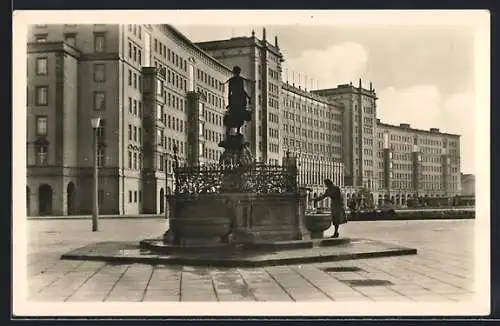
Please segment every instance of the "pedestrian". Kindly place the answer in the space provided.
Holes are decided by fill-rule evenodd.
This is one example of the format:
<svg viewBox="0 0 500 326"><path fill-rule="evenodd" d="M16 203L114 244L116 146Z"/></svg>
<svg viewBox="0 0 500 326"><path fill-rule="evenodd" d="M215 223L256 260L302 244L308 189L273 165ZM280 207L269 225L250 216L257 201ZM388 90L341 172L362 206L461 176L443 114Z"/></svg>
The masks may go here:
<svg viewBox="0 0 500 326"><path fill-rule="evenodd" d="M325 179L324 183L327 188L324 194L314 199L314 202L320 201L327 197L331 198L331 215L332 223L335 228L334 234L331 238L339 238L339 225L347 223L347 220L344 208L343 196L342 195L339 187L333 184L333 182L329 179Z"/></svg>

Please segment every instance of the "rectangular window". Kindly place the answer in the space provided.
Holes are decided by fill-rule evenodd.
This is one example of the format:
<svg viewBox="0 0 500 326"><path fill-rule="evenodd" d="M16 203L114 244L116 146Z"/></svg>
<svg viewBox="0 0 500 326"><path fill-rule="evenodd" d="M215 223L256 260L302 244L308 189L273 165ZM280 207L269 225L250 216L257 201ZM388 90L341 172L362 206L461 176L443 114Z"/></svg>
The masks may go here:
<svg viewBox="0 0 500 326"><path fill-rule="evenodd" d="M132 191L129 191L129 203L133 202L132 201Z"/></svg>
<svg viewBox="0 0 500 326"><path fill-rule="evenodd" d="M106 40L105 38L105 34L101 33L94 33L94 51L97 52L105 52L105 44Z"/></svg>
<svg viewBox="0 0 500 326"><path fill-rule="evenodd" d="M94 93L94 110L99 111L105 110L105 93L101 91L97 91L95 92Z"/></svg>
<svg viewBox="0 0 500 326"><path fill-rule="evenodd" d="M104 82L106 78L105 69L105 64L100 63L98 64L94 64L94 82Z"/></svg>
<svg viewBox="0 0 500 326"><path fill-rule="evenodd" d="M128 42L128 55L131 60L132 57L132 43L130 42Z"/></svg>
<svg viewBox="0 0 500 326"><path fill-rule="evenodd" d="M134 73L133 76L133 86L136 90L137 88L137 74Z"/></svg>
<svg viewBox="0 0 500 326"><path fill-rule="evenodd" d="M64 37L65 44L66 43L72 46L72 47L76 47L76 34L65 34Z"/></svg>
<svg viewBox="0 0 500 326"><path fill-rule="evenodd" d="M132 72L129 68L128 73L128 86L132 86Z"/></svg>
<svg viewBox="0 0 500 326"><path fill-rule="evenodd" d="M132 125L129 124L128 127L128 139L131 140L132 140Z"/></svg>
<svg viewBox="0 0 500 326"><path fill-rule="evenodd" d="M131 169L132 169L132 152L130 151L128 151L128 168Z"/></svg>
<svg viewBox="0 0 500 326"><path fill-rule="evenodd" d="M38 116L36 119L36 134L39 136L46 136L47 134L47 130L48 118L45 116Z"/></svg>
<svg viewBox="0 0 500 326"><path fill-rule="evenodd" d="M132 113L132 98L130 97L128 97L128 101L129 113Z"/></svg>
<svg viewBox="0 0 500 326"><path fill-rule="evenodd" d="M135 151L133 154L133 163L134 169L137 169L137 154Z"/></svg>
<svg viewBox="0 0 500 326"><path fill-rule="evenodd" d="M162 120L163 114L163 106L158 104L157 107L157 120Z"/></svg>
<svg viewBox="0 0 500 326"><path fill-rule="evenodd" d="M48 153L47 155L48 150L48 146L46 145L40 145L36 147L36 152L37 164L40 165L47 165L48 161Z"/></svg>
<svg viewBox="0 0 500 326"><path fill-rule="evenodd" d="M36 89L36 105L40 105L38 106L44 105L48 105L48 86L37 86Z"/></svg>
<svg viewBox="0 0 500 326"><path fill-rule="evenodd" d="M137 191L134 191L134 203L137 203Z"/></svg>
<svg viewBox="0 0 500 326"><path fill-rule="evenodd" d="M47 75L48 73L48 59L45 57L41 58L37 58L36 65L36 74L39 75Z"/></svg>
<svg viewBox="0 0 500 326"><path fill-rule="evenodd" d="M136 141L137 141L137 128L135 125L133 128L133 140Z"/></svg>
<svg viewBox="0 0 500 326"><path fill-rule="evenodd" d="M39 35L35 35L35 41L38 43L43 43L47 42L47 34L37 34Z"/></svg>

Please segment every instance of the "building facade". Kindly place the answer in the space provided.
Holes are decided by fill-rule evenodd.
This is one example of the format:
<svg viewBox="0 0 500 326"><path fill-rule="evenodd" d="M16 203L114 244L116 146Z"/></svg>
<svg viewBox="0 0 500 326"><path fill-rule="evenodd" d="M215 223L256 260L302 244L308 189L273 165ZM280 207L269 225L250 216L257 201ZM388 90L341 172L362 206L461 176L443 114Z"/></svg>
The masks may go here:
<svg viewBox="0 0 500 326"><path fill-rule="evenodd" d="M376 157L376 101L377 99L375 91L370 82L370 89L363 88L361 79L359 84L357 88L351 84L338 85L338 87L330 89L313 90L312 92L325 98L331 101L342 103L344 107L342 129L342 155L345 168L345 182L346 186L355 187L362 187L370 189L376 189L379 187L374 170L374 165Z"/></svg>
<svg viewBox="0 0 500 326"><path fill-rule="evenodd" d="M101 214L122 214L161 213L165 211L165 195L172 191L173 184L171 164L174 147L178 148L180 163L201 164L217 161L222 150L217 146L223 135L222 117L226 110L227 92L226 81L232 76L231 69L207 54L170 25L36 25L31 27L28 37L27 80L27 206L29 215L54 215L87 214L91 211L93 149L93 131L90 121L92 117L101 117L101 123L98 129L99 201ZM247 89L253 92L254 83L248 81Z"/></svg>
<svg viewBox="0 0 500 326"><path fill-rule="evenodd" d="M474 197L475 195L475 175L473 174L461 174L461 196L465 196Z"/></svg>
<svg viewBox="0 0 500 326"><path fill-rule="evenodd" d="M322 194L325 190L324 179L328 178L340 187L344 187L344 167L342 161L342 122L343 104L333 102L295 86L291 85L287 82L282 85L282 103L281 108L282 130L284 157L288 153L297 158L298 172L298 182L300 186L313 189L309 194L311 199ZM329 200L324 200L320 205L329 205Z"/></svg>
<svg viewBox="0 0 500 326"><path fill-rule="evenodd" d="M181 164L206 164L216 162L223 150L217 146L223 137L224 129L222 123L227 104L227 81L232 75L232 66L239 65L246 82L245 87L251 98L252 121L244 126L243 131L250 143L255 160L269 164L280 164L287 154L298 158L299 184L312 189L311 198L324 192L323 179L329 178L342 187L347 199L361 188L368 188L379 204L386 198L402 206L414 197L451 197L460 194L460 137L437 130L417 130L404 123L398 126L382 123L377 118L376 94L371 84L367 90L360 81L357 87L351 84L339 85L335 88L309 91L282 81L282 64L284 59L275 36L273 45L267 41L265 28L260 40L254 35L194 44L171 25L35 25L30 28L27 47L27 183L26 194L28 215L58 215L87 214L91 212L93 149L93 131L90 120L95 117L102 119L97 134L99 177L98 197L101 214L118 214L163 213L166 209L165 196L173 190L173 153L176 148Z"/></svg>
<svg viewBox="0 0 500 326"><path fill-rule="evenodd" d="M436 127L425 130L411 128L409 124L392 125L383 123L377 120L377 137L376 141L377 153L375 169L378 183L380 187L374 192L378 204L389 198L395 205L406 205L409 199L422 198L454 197L461 194L460 165L460 136L458 135L440 132Z"/></svg>
<svg viewBox="0 0 500 326"><path fill-rule="evenodd" d="M258 39L253 31L251 37L239 37L230 39L196 43L201 48L215 58L228 66L239 66L249 79L255 82L255 88L252 97L252 101L254 110L252 123L247 125L244 131L246 137L249 141L253 154L257 161L272 164L281 164L283 147L281 142L280 129L280 110L279 106L281 101L282 68L283 56L280 51L277 37L272 45L268 42L266 36L266 30L263 28L262 39Z"/></svg>

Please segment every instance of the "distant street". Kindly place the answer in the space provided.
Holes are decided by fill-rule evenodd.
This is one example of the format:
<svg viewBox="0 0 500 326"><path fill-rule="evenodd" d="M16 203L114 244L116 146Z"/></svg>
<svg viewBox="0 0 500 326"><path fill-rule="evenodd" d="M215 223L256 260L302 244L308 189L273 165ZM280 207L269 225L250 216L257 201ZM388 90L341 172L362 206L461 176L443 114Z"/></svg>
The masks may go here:
<svg viewBox="0 0 500 326"><path fill-rule="evenodd" d="M474 220L348 222L341 230L341 236L367 238L417 248L418 255L315 264L258 268L211 268L179 266L154 266L139 264L108 264L100 262L60 261L60 255L70 250L93 242L108 241L138 241L144 238L160 235L167 225L163 219L145 219L101 220L99 232L90 232L90 220L28 220L28 280L30 300L57 301L296 301L310 300L359 301L456 301L469 299L473 291L474 253ZM363 286L353 285L352 280L369 280L392 281L382 286ZM328 267L338 267L329 271L324 271Z"/></svg>

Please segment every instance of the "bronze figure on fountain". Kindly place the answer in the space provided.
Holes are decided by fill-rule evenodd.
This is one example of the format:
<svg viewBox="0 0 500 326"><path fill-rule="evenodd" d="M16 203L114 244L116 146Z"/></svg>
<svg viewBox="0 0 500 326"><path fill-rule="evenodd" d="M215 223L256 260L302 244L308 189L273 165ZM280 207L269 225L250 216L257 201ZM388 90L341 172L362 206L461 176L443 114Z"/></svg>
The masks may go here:
<svg viewBox="0 0 500 326"><path fill-rule="evenodd" d="M245 122L251 121L251 112L247 107L251 102L251 98L245 90L244 83L244 79L240 74L242 69L238 66L233 67L233 76L227 81L228 85L228 110L223 119L223 123L225 127L225 139L218 145L226 149L220 158L219 163L225 165L241 166L250 165L253 161L249 147L249 143L244 141L244 137L241 132L241 128Z"/></svg>

